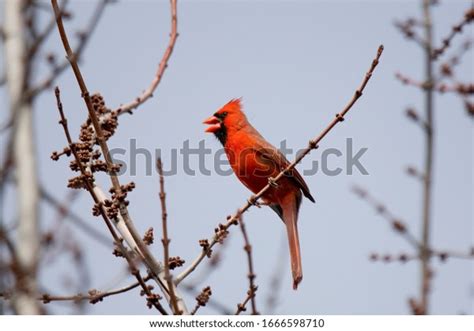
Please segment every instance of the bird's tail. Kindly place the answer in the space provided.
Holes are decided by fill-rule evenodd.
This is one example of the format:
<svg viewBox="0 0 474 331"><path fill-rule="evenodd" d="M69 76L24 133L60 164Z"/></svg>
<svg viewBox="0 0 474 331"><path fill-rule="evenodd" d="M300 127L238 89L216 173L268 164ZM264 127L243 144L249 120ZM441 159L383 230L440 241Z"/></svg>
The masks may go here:
<svg viewBox="0 0 474 331"><path fill-rule="evenodd" d="M286 226L287 233L288 239L291 263L292 274L293 278L293 289L296 290L303 277L300 247L298 231L297 226L297 221L299 205L299 202L297 197L293 195L288 195L286 201L281 204L283 213L283 219Z"/></svg>

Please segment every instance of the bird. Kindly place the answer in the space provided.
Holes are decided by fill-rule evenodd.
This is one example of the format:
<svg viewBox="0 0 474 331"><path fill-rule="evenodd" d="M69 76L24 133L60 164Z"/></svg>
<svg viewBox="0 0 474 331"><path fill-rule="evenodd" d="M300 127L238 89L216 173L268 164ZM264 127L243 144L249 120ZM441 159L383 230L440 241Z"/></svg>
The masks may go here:
<svg viewBox="0 0 474 331"><path fill-rule="evenodd" d="M208 125L204 132L213 133L223 146L230 165L238 179L251 191L256 194L269 183L271 184L268 190L261 197L261 204L268 206L279 216L285 225L288 239L293 285L293 289L297 289L303 277L300 246L297 223L299 210L303 195L314 203L315 201L306 183L298 171L294 167L276 182L272 182L274 178L290 164L283 154L266 140L249 122L242 108L242 102L240 98L231 100L202 123Z"/></svg>

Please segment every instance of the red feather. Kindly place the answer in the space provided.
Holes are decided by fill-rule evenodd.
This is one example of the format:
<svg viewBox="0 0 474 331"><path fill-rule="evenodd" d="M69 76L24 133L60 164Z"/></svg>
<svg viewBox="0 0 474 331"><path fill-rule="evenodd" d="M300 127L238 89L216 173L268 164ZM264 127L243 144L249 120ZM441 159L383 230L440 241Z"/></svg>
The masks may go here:
<svg viewBox="0 0 474 331"><path fill-rule="evenodd" d="M275 177L285 168L289 165L289 161L275 147L265 140L249 122L242 110L241 99L233 99L225 105L212 116L203 123L212 125L212 129L205 130L215 134L224 146L230 164L238 179L249 189L254 193L258 193L261 189L267 185L269 177ZM272 187L266 191L262 198L265 204L269 205L280 217L284 222L287 229L293 279L293 288L296 289L302 278L301 254L297 226L298 212L303 194L314 203L314 199L311 195L309 189L304 180L297 170L293 169L290 173L280 179L276 187Z"/></svg>

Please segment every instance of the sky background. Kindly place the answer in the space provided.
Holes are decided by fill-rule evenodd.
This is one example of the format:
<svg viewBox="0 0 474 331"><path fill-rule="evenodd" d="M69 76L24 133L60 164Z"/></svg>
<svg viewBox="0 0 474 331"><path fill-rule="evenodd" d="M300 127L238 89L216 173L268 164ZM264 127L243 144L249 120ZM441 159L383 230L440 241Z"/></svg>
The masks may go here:
<svg viewBox="0 0 474 331"><path fill-rule="evenodd" d="M397 70L421 81L423 75L422 52L417 45L404 39L393 25L394 20L422 15L419 1L180 1L178 8L178 28L180 35L163 80L153 98L140 107L133 116L122 116L117 134L109 141L110 148L124 148L127 152L123 159L130 158L130 140L135 139L138 147L154 151L161 148L165 169L170 167L172 150L181 148L187 139L194 149L202 139L215 154L221 147L218 141L204 132L203 120L232 98L241 97L247 117L266 139L276 145L285 139L289 148L300 149L322 130L345 105L359 85L380 44L386 46L381 62L362 97L346 117L321 143L321 149L310 154L298 168L307 170L325 148L337 148L346 156L346 138L352 138L354 150L368 148L361 161L369 174L352 173L329 176L321 172L304 178L317 202L313 205L305 199L300 210L299 227L303 261L304 278L299 290L293 292L284 226L269 208L253 208L244 215L254 254L258 310L263 313L296 314L410 314L407 300L419 294L419 262L373 263L368 258L372 252L387 254L411 253L412 249L366 202L359 199L350 191L355 184L366 189L405 222L414 234L420 234L422 192L420 183L403 172L407 165L423 166L423 133L403 113L408 106L423 112L423 94L416 88L403 86L394 78ZM170 22L168 1L121 1L108 7L85 52L81 66L89 91L102 93L110 109L132 100L149 84L168 41ZM435 98L436 142L432 230L431 237L435 248L467 252L473 241L473 124L458 97L446 94ZM189 176L183 173L182 159L178 157L178 174L165 178L172 256L179 255L189 264L200 251L197 240L210 237L218 223L245 203L250 193L234 176L202 175ZM77 242L82 248L91 277L78 288L76 270L67 254L41 267L40 278L42 287L52 294L72 294L92 288L103 290L119 287L134 281L126 275L124 262L111 256L111 249L97 243L66 219L61 229L68 242ZM41 184L61 199L68 195L67 180L71 175L66 158L54 163L49 157L52 151L62 149L65 141L52 90L42 94L35 102L35 132ZM204 262L188 281L212 286L212 299L223 303L232 310L245 298L248 285L246 257L239 229L233 227L224 248L218 245L214 251L222 251L222 264L201 282L208 269ZM451 259L444 263L435 260L431 297L431 312L435 314L474 313L474 271L472 261ZM156 239L152 250L161 260L160 215L157 174L147 175L145 157L138 156L136 175L123 174L121 182L135 181L137 188L129 195L131 216L142 233L151 225L155 228ZM57 80L72 133L75 137L87 113L72 72L68 70ZM138 289L93 305L85 305L84 314L150 314ZM433 9L436 46L454 23L459 22L470 1L443 1ZM69 6L75 17L65 25L70 35L87 22L94 8L93 1L73 1ZM91 215L91 198L82 191L71 207L101 233L108 234L102 222ZM3 216L8 223L15 218L15 192L11 184L5 195ZM473 80L474 69L472 58L465 57L457 73L461 81ZM61 59L64 53L56 30L42 50L43 54L53 51ZM56 212L44 204L41 209L42 230L55 225ZM0 90L1 122L8 118L8 99L4 88ZM53 314L74 312L70 304L56 303L47 306ZM47 74L46 65L38 65L34 81L39 81ZM333 157L328 166L345 168L345 159ZM271 311L265 302L272 293L277 297L277 306ZM457 45L473 35L472 27L455 41ZM270 284L276 273L282 282L277 291ZM102 174L98 180L107 190L110 181ZM5 149L6 135L0 135L0 148ZM212 168L213 155L206 155L206 164ZM188 307L194 307L193 295L187 295ZM200 313L213 314L215 310L205 307ZM197 157L191 157L191 166L197 168Z"/></svg>

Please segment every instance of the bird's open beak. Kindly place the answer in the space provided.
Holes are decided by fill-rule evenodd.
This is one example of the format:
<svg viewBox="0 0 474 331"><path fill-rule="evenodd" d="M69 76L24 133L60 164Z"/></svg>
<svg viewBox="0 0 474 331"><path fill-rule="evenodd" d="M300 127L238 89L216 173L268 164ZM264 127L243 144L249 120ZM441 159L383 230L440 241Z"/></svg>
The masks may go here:
<svg viewBox="0 0 474 331"><path fill-rule="evenodd" d="M221 124L220 120L216 117L214 116L212 116L203 121L203 125L204 124L210 125L206 128L205 132L213 133L217 131L221 128Z"/></svg>

